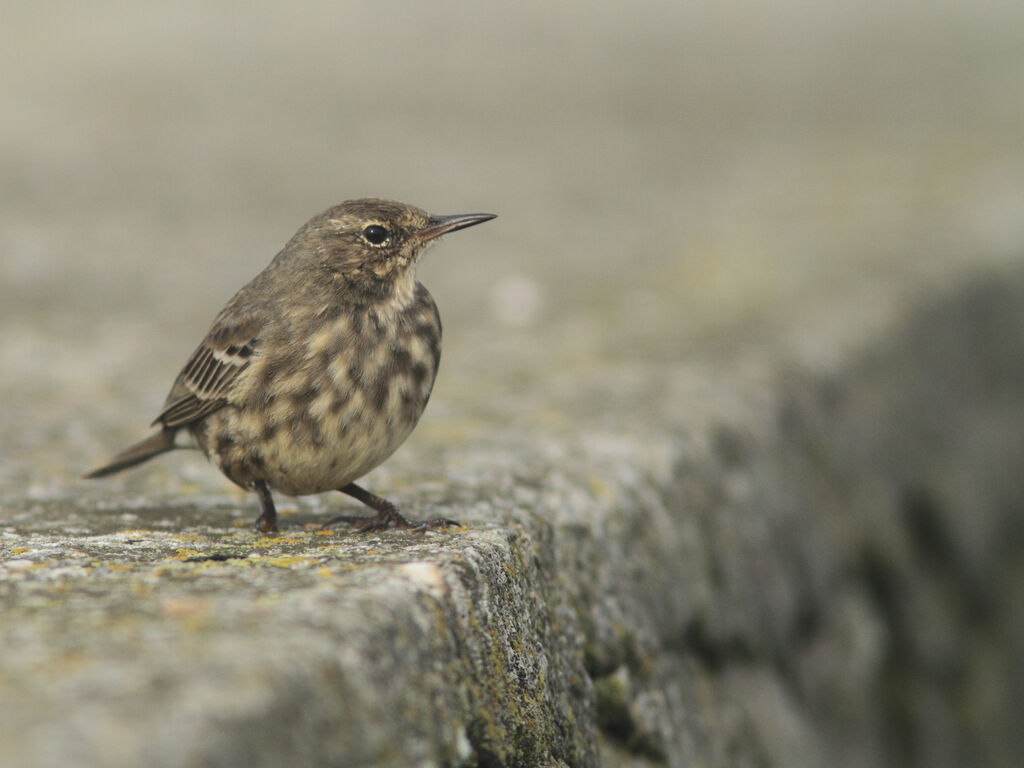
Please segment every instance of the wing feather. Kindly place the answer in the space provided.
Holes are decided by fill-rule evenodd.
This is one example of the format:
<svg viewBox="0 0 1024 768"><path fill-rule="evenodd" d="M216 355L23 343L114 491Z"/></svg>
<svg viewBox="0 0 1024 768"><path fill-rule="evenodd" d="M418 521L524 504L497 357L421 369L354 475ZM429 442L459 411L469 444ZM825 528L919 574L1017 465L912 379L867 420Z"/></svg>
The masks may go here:
<svg viewBox="0 0 1024 768"><path fill-rule="evenodd" d="M221 317L186 363L174 384L161 412L153 424L160 423L169 428L182 427L196 422L228 403L232 388L241 373L249 367L260 346L260 333L263 323L253 317L241 322L228 323Z"/></svg>

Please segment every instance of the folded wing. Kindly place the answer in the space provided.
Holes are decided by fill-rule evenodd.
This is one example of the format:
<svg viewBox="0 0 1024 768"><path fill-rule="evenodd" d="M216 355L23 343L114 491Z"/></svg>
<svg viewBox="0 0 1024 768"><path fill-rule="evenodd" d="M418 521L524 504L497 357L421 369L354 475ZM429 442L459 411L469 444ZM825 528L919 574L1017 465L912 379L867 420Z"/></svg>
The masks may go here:
<svg viewBox="0 0 1024 768"><path fill-rule="evenodd" d="M228 326L217 323L203 342L195 351L177 378L160 414L154 422L171 429L190 425L229 403L231 392L239 377L251 364L254 355L258 354L260 341L259 334L262 323L250 320Z"/></svg>

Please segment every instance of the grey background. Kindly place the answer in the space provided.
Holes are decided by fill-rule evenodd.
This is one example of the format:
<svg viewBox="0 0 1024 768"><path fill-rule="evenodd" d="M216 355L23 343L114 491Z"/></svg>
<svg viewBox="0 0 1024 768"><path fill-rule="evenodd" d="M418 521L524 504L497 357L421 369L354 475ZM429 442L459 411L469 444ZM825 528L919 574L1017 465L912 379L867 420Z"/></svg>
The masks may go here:
<svg viewBox="0 0 1024 768"><path fill-rule="evenodd" d="M1024 242L1024 88L1024 12L1019 3L657 2L635 3L270 3L5 3L0 41L0 378L0 489L60 496L79 473L143 432L179 368L227 297L261 268L307 218L338 200L370 195L396 198L441 213L491 210L501 217L486 227L451 237L427 255L420 273L440 304L446 328L445 354L435 395L415 442L483 419L572 425L574 399L552 396L549 408L516 413L516 392L555 390L559 373L577 377L615 359L677 360L745 335L760 341L761 318L829 296L870 263L898 273L909 254L934 253L935 280L951 253L1004 255ZM228 486L191 456L181 463L212 490Z"/></svg>

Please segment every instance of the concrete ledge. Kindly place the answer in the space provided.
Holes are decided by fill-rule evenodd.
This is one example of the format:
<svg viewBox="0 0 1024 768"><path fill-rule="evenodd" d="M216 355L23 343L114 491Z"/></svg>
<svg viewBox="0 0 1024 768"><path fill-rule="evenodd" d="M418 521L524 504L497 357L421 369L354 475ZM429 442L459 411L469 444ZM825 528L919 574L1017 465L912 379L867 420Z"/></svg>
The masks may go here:
<svg viewBox="0 0 1024 768"><path fill-rule="evenodd" d="M1008 765L1024 748L1018 703L1024 699L1024 508L1024 271L1011 269L956 276L907 297L881 282L848 291L832 306L779 326L777 347L730 350L726 362L626 365L559 385L602 407L569 434L546 436L509 429L421 458L446 485L427 490L418 515L438 510L467 522L467 528L428 535L317 533L308 510L294 514L280 537L256 538L242 523L253 511L218 499L163 499L14 498L3 501L0 577L0 763L15 766L595 766Z"/></svg>

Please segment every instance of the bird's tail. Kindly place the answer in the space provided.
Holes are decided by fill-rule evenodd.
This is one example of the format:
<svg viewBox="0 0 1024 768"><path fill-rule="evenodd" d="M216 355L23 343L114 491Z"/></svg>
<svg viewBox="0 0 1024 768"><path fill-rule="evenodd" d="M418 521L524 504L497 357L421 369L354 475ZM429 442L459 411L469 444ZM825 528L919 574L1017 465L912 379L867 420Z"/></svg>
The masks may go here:
<svg viewBox="0 0 1024 768"><path fill-rule="evenodd" d="M86 479L98 478L106 476L134 466L175 448L175 435L178 430L164 428L121 452L108 463L84 475Z"/></svg>

